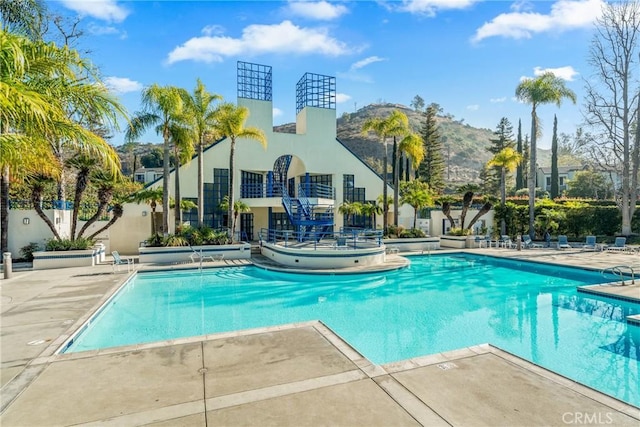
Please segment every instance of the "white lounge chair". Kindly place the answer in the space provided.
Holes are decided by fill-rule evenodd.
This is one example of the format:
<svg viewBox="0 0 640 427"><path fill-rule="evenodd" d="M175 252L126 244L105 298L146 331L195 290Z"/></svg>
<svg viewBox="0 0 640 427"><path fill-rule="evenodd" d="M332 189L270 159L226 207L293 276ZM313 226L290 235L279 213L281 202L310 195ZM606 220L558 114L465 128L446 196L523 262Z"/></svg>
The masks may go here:
<svg viewBox="0 0 640 427"><path fill-rule="evenodd" d="M543 245L538 243L534 243L531 239L529 235L524 235L523 238L523 244L524 248L542 248L545 246Z"/></svg>
<svg viewBox="0 0 640 427"><path fill-rule="evenodd" d="M557 248L560 249L564 249L571 248L571 246L568 242L568 239L566 235L558 235L558 239Z"/></svg>
<svg viewBox="0 0 640 427"><path fill-rule="evenodd" d="M111 254L113 258L112 266L112 270L114 271L119 270L120 265L127 265L127 271L130 272L131 268L132 268L134 263L134 259L130 257L123 257L117 252L119 251L112 251Z"/></svg>
<svg viewBox="0 0 640 427"><path fill-rule="evenodd" d="M499 240L499 246L506 248L512 249L517 247L517 245L511 240L510 236L506 235L502 235L500 239Z"/></svg>
<svg viewBox="0 0 640 427"><path fill-rule="evenodd" d="M202 249L199 250L199 251L190 246L192 253L188 256L191 260L191 262L200 262L200 263L208 259L208 260L213 261L215 260L213 255L204 255ZM223 258L219 258L220 261Z"/></svg>

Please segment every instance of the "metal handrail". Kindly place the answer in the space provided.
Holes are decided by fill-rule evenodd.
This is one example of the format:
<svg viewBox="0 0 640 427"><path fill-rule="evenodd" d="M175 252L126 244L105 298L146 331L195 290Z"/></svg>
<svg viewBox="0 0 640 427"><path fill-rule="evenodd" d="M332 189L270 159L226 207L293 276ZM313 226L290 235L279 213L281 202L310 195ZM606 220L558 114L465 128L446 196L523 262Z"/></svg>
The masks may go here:
<svg viewBox="0 0 640 427"><path fill-rule="evenodd" d="M619 276L621 280L622 286L626 285L625 284L624 277L628 274L626 274L621 270L625 269L629 270L631 274L631 285L635 284L635 272L632 265L618 265L617 266L609 267L602 269L600 272L603 277L605 276L605 273L609 272L615 276Z"/></svg>
<svg viewBox="0 0 640 427"><path fill-rule="evenodd" d="M336 246L356 248L359 242L373 242L378 246L382 246L382 230L353 230L349 232L339 231L338 232L314 231L276 230L272 229L262 228L259 233L259 240L274 243L279 241L284 242L284 246L288 248L289 242L298 242L300 236L305 236L308 240L314 242L314 250L317 246L317 243L323 239L325 240L336 241Z"/></svg>

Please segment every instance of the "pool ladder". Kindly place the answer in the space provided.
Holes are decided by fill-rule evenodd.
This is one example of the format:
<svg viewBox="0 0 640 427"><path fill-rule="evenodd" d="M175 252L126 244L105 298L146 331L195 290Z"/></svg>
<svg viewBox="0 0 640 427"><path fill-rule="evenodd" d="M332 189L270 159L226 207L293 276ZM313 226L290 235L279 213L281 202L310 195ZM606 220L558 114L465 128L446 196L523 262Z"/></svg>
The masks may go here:
<svg viewBox="0 0 640 427"><path fill-rule="evenodd" d="M617 266L609 267L601 270L600 273L604 277L606 273L609 273L620 277L623 287L625 284L624 278L630 271L631 277L631 285L635 284L635 272L633 266L629 265L619 265ZM626 274L623 270L626 270Z"/></svg>

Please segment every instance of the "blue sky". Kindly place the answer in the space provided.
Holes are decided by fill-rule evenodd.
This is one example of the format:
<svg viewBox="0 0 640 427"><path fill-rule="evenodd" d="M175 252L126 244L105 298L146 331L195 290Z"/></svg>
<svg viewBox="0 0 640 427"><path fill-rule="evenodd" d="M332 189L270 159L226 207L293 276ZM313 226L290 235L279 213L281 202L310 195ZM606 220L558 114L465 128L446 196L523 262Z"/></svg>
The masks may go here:
<svg viewBox="0 0 640 427"><path fill-rule="evenodd" d="M337 115L380 101L409 105L415 95L420 95L427 103L438 102L445 111L473 126L494 129L501 117L508 117L516 130L518 119L522 119L523 133L530 133L530 107L514 99L515 88L523 77L532 77L545 70L553 70L579 96L576 106L566 102L561 107L543 106L538 109L543 123L543 135L538 147L550 148L554 112L558 116L560 132L573 133L582 121L583 87L593 70L588 65L588 52L593 33L593 22L599 15L604 0L513 1L445 0L361 1L173 1L59 0L47 2L50 8L70 17L79 15L85 34L78 47L91 50L91 58L100 68L104 79L131 113L140 109L140 90L151 83L178 85L192 91L199 76L209 90L223 95L226 101L236 102L236 64L238 60L273 66L273 100L275 125L295 121L295 84L306 71L337 77ZM161 142L160 136L148 132L144 142ZM111 142L116 145L122 144L122 134L117 132Z"/></svg>

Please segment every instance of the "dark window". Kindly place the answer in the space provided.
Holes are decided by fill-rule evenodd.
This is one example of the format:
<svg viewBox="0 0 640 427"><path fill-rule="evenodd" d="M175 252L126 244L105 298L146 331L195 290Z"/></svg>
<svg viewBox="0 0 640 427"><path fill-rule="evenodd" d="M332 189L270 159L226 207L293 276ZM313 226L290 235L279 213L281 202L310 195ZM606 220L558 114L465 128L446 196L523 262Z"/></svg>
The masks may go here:
<svg viewBox="0 0 640 427"><path fill-rule="evenodd" d="M208 213L211 218L210 224L214 229L225 228L227 227L227 212L220 209L219 206L224 197L228 195L229 177L229 173L228 169L220 169L216 168L214 171L214 182L210 185L211 197L206 197L207 184L205 184L205 217Z"/></svg>
<svg viewBox="0 0 640 427"><path fill-rule="evenodd" d="M257 173L242 171L241 174L241 198L252 198L263 197L263 193L262 189L263 185L263 175Z"/></svg>
<svg viewBox="0 0 640 427"><path fill-rule="evenodd" d="M309 181L311 185L310 188L310 194L308 194L308 197L314 197L312 198L318 197L318 190L316 184L320 184L325 185L332 188L332 175L309 175ZM301 180L304 186L306 177L302 175Z"/></svg>
<svg viewBox="0 0 640 427"><path fill-rule="evenodd" d="M276 230L295 230L289 219L286 213L282 212L271 212L271 224L270 228Z"/></svg>
<svg viewBox="0 0 640 427"><path fill-rule="evenodd" d="M253 240L253 213L240 213L240 236L242 240L249 241Z"/></svg>

